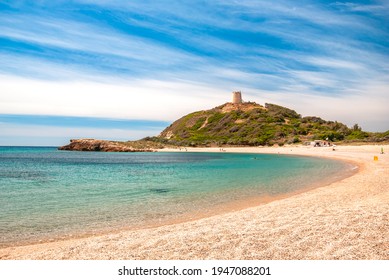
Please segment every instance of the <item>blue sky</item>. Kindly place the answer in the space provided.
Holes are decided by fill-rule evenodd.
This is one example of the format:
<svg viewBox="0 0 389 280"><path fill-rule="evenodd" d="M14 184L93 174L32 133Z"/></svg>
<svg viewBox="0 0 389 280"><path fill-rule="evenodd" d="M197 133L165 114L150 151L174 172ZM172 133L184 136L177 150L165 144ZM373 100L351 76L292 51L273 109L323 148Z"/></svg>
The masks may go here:
<svg viewBox="0 0 389 280"><path fill-rule="evenodd" d="M105 0L41 1L0 1L0 145L63 145L70 139L83 137L122 140L130 140L157 134L172 121L192 111L211 108L229 101L232 90L242 90L244 100L260 103L274 103L294 109L303 115L315 115L330 120L337 120L350 126L357 123L369 131L385 131L389 129L389 1L315 1L311 0L279 1L230 0L222 1L111 1Z"/></svg>

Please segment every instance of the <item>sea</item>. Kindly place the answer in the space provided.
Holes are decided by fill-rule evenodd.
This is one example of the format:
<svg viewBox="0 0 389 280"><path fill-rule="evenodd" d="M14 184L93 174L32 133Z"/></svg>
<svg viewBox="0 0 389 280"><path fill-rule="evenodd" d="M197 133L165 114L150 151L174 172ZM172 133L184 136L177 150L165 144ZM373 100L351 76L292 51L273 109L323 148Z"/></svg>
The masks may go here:
<svg viewBox="0 0 389 280"><path fill-rule="evenodd" d="M152 227L211 215L237 206L245 208L252 202L259 203L294 193L326 183L337 180L353 167L344 162L320 158L272 154L260 154L217 152L211 153L177 152L129 153L59 151L56 147L0 147L0 247L19 245L51 241L118 231L124 229L134 229Z"/></svg>

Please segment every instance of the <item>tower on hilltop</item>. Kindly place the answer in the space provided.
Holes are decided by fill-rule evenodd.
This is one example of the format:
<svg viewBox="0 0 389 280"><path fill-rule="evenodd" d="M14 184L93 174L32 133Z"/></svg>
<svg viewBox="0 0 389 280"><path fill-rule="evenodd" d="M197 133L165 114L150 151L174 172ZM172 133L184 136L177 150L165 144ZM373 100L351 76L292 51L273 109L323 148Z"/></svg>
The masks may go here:
<svg viewBox="0 0 389 280"><path fill-rule="evenodd" d="M241 91L233 91L232 94L232 103L235 104L241 104L242 102L242 96Z"/></svg>

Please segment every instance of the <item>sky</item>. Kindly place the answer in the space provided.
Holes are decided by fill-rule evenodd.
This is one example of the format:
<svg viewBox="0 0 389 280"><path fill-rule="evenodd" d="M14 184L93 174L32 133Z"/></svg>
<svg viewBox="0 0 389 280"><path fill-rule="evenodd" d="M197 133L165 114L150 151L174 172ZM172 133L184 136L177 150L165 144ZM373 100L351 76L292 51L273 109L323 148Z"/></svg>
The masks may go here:
<svg viewBox="0 0 389 280"><path fill-rule="evenodd" d="M191 112L215 107L231 100L231 91L241 90L244 101L253 101L260 104L273 103L293 109L304 116L319 116L324 119L342 122L349 126L359 124L363 130L375 132L389 130L389 0L366 1L283 0L267 1L253 0L175 1L171 0L151 1L94 0L54 1L39 0L31 1L0 1L0 145L65 145L72 138L89 138L119 140L133 140L156 135L176 119Z"/></svg>

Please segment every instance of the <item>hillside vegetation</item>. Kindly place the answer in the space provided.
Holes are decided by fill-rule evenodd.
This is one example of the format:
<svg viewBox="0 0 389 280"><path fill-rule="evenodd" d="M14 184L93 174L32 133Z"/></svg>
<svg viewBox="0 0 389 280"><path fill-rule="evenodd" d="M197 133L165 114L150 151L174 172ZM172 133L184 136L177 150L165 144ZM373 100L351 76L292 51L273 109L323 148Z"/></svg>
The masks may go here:
<svg viewBox="0 0 389 280"><path fill-rule="evenodd" d="M177 120L164 130L161 133L158 137L147 137L146 140L150 140L161 143L184 146L247 145L272 145L276 144L280 145L303 142L320 139L332 141L342 141L346 142L351 141L389 141L389 131L385 133L372 133L364 132L357 124L350 128L340 122L334 121L327 121L317 117L303 117L293 110L274 104L266 104L264 106L251 102L247 103L237 104L227 103L209 110L200 111L189 114Z"/></svg>

